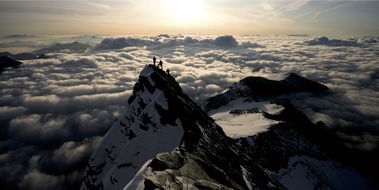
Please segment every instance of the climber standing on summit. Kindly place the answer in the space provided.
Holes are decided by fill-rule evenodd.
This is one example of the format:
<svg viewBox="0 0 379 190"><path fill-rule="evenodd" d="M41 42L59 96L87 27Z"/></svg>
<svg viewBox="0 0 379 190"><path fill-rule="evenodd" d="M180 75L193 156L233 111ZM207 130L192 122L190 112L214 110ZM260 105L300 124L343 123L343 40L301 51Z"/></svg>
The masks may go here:
<svg viewBox="0 0 379 190"><path fill-rule="evenodd" d="M160 60L158 66L159 69L159 65L163 71L163 64L162 60Z"/></svg>
<svg viewBox="0 0 379 190"><path fill-rule="evenodd" d="M156 61L156 57L154 55L153 59L153 63L155 67Z"/></svg>

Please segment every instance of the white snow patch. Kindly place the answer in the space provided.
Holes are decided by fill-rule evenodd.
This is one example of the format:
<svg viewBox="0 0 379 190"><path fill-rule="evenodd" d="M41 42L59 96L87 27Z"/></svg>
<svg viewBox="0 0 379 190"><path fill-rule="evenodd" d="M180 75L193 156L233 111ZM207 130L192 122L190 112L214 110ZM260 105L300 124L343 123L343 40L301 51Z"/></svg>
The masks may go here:
<svg viewBox="0 0 379 190"><path fill-rule="evenodd" d="M267 131L268 128L273 125L279 123L279 121L271 120L264 117L262 113L248 113L237 115L230 114L229 112L236 109L243 110L257 108L261 111L264 111L271 114L278 114L285 108L271 103L266 101L264 102L244 102L244 99L240 98L232 101L228 104L217 109L209 111L209 115L215 120L215 122L222 127L227 136L233 138L237 138L250 136L262 132Z"/></svg>
<svg viewBox="0 0 379 190"><path fill-rule="evenodd" d="M247 177L247 174L248 172L244 167L240 166L242 171L243 178L245 182L245 183L249 190L253 190L253 189Z"/></svg>
<svg viewBox="0 0 379 190"><path fill-rule="evenodd" d="M103 175L98 176L103 182L104 186L108 188L121 189L132 180L139 170L146 162L157 154L163 152L168 152L173 150L177 147L184 132L181 127L167 125L161 127L157 133L149 125L149 130L145 131L139 128L136 122L131 128L137 136L130 140L125 140L124 134L119 132L120 128L117 122L107 134L97 150L92 157L96 158L101 161L106 160L104 157L104 149L112 150L111 156L115 158L114 161L107 162L104 168ZM112 183L112 178L117 180L117 183ZM126 166L129 162L131 166Z"/></svg>
<svg viewBox="0 0 379 190"><path fill-rule="evenodd" d="M144 184L144 180L146 176L150 175L152 172L150 167L148 167L152 160L153 159L150 159L144 164L134 177L124 188L124 190L142 190L145 188Z"/></svg>
<svg viewBox="0 0 379 190"><path fill-rule="evenodd" d="M147 114L151 121L155 123L160 123L160 119L161 117L157 111L154 103L149 103L142 112L142 114Z"/></svg>
<svg viewBox="0 0 379 190"><path fill-rule="evenodd" d="M120 126L120 122L118 121L114 124L104 137L96 150L92 156L94 159L91 164L94 166L99 165L105 161L106 163L101 174L97 176L96 184L101 181L106 189L122 189L132 180L148 160L156 156L156 154L163 152L169 152L175 149L178 145L184 132L182 127L180 121L177 121L178 126L164 125L154 125L148 124L148 129L142 129L140 119L142 116L138 112L141 108L139 102L139 98L136 98L127 109L120 117L124 120L133 118L137 119L128 125L125 130ZM151 117L151 121L159 121L160 117L155 108L155 101L152 100L154 95L163 106L164 104L164 94L157 91L153 95L146 91L139 96L143 102L147 104L144 110L142 110L142 114L147 113L148 116ZM126 135L131 133L131 130L135 135L135 137L130 138ZM133 187L137 184L136 180Z"/></svg>
<svg viewBox="0 0 379 190"><path fill-rule="evenodd" d="M145 88L144 92L139 96L143 101L143 103L147 104L148 103L152 100L149 99L152 97L152 94Z"/></svg>
<svg viewBox="0 0 379 190"><path fill-rule="evenodd" d="M155 71L154 70L154 69L150 67L146 67L141 71L140 76L144 76L144 77L148 76Z"/></svg>
<svg viewBox="0 0 379 190"><path fill-rule="evenodd" d="M277 187L270 182L268 182L267 187L271 189L275 189L273 188Z"/></svg>
<svg viewBox="0 0 379 190"><path fill-rule="evenodd" d="M149 82L152 86L155 86L155 82L151 79L151 76L147 76L147 78Z"/></svg>
<svg viewBox="0 0 379 190"><path fill-rule="evenodd" d="M147 77L147 78L149 82L152 86L155 86L155 84L154 80L151 79L151 75L154 71L155 70L151 67L146 67L141 71L140 76L140 77L143 76L143 77Z"/></svg>
<svg viewBox="0 0 379 190"><path fill-rule="evenodd" d="M157 94L158 95L154 96L156 94L154 93L152 98L155 98L155 102L159 105L164 109L166 110L170 109L168 107L168 103L166 98L163 92L159 90L156 90Z"/></svg>

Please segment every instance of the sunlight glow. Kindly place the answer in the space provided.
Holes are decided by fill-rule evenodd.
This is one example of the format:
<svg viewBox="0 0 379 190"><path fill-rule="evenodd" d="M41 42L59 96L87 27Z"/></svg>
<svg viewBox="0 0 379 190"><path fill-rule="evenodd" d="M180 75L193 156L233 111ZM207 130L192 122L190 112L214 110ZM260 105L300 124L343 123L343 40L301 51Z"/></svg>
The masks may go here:
<svg viewBox="0 0 379 190"><path fill-rule="evenodd" d="M170 12L171 16L178 20L176 21L183 24L191 24L198 20L202 17L204 13L202 5L200 1L198 0L169 0L167 3L168 11Z"/></svg>

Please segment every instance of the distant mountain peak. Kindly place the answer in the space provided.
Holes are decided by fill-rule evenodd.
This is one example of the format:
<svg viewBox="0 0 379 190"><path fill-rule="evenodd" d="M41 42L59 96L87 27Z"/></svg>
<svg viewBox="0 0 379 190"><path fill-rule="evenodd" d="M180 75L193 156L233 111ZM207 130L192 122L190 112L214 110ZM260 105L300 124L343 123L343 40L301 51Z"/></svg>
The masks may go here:
<svg viewBox="0 0 379 190"><path fill-rule="evenodd" d="M222 94L209 98L206 107L208 109L214 109L227 104L231 101L241 97L245 98L248 97L256 99L263 97L270 97L288 93L306 91L315 93L324 91L328 89L325 85L305 78L298 75L294 73L287 73L276 78L279 80L271 80L263 77L257 76L247 77L242 79L238 82L229 87L229 90Z"/></svg>

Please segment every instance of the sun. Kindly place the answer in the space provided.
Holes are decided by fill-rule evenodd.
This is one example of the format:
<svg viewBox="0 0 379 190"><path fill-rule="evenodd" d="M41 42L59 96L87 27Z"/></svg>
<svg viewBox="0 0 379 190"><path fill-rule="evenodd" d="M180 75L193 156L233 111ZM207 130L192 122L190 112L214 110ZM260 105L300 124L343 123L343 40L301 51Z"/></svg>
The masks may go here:
<svg viewBox="0 0 379 190"><path fill-rule="evenodd" d="M200 1L196 0L170 0L167 5L172 17L174 17L177 21L178 22L184 24L189 24L193 23L197 21L202 18L203 12L203 7Z"/></svg>

